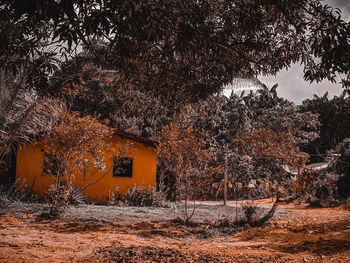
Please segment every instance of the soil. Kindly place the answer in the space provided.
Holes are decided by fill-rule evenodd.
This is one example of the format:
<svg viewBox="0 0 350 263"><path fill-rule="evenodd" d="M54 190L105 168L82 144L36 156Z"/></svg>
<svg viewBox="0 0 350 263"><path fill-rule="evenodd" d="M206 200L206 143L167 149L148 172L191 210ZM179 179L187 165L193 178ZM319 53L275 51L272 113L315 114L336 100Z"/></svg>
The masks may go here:
<svg viewBox="0 0 350 263"><path fill-rule="evenodd" d="M230 202L226 207L217 202L203 202L198 204L191 226L185 226L175 219L181 214L182 205L169 204L169 208L119 207L88 205L69 208L59 219L51 220L40 215L48 208L41 204L23 204L17 203L5 209L0 209L0 262L197 262L326 262L350 262L350 211L340 207L317 209L295 204L281 205L278 209L274 218L262 227L236 226L221 224L219 228L217 222L234 221L236 208L234 202ZM261 200L256 202L261 208L261 214L265 213L272 205L271 200ZM243 217L242 212L239 208L239 218Z"/></svg>

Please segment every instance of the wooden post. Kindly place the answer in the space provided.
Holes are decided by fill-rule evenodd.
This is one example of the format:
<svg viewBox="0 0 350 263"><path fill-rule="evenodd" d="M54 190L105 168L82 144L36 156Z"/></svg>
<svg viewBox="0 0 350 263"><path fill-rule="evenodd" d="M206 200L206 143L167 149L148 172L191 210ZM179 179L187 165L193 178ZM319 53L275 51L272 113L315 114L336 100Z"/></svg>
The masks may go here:
<svg viewBox="0 0 350 263"><path fill-rule="evenodd" d="M225 158L224 175L224 205L226 205L227 201L227 162L228 148L226 143L225 148Z"/></svg>

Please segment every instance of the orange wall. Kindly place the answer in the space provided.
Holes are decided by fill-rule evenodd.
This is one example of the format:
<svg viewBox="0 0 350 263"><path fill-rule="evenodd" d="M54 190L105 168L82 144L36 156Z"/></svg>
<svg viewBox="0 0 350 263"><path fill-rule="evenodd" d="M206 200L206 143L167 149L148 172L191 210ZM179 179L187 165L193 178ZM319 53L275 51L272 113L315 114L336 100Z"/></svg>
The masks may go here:
<svg viewBox="0 0 350 263"><path fill-rule="evenodd" d="M96 168L90 167L86 177L86 183L92 182L102 177L100 181L84 190L84 196L91 201L98 202L107 201L110 191L114 191L116 183L119 187L119 193L124 193L128 187L133 187L133 184L149 186L155 186L156 182L156 153L154 148L132 140L124 139L118 136L114 136L112 142L116 145L127 141L131 142L134 149L124 156L133 157L133 175L131 178L117 177L112 176L113 161L111 159L112 155L106 151L106 168L105 172L98 172L91 177L92 172ZM54 180L54 176L46 175L42 174L43 158L43 153L41 149L43 145L39 143L34 144L29 144L19 147L17 157L16 179L20 179L18 185L21 185L25 179L27 189L30 189L41 197L45 196L50 185ZM83 176L78 174L73 182L77 185L81 185ZM108 172L103 176L106 171Z"/></svg>

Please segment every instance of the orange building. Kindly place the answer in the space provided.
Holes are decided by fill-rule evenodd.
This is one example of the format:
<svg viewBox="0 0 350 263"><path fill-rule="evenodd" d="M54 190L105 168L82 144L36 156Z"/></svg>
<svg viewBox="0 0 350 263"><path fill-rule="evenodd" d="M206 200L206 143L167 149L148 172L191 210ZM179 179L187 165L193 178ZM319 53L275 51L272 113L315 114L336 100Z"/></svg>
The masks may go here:
<svg viewBox="0 0 350 263"><path fill-rule="evenodd" d="M83 182L87 182L84 185L94 182L95 183L83 190L84 196L89 200L95 202L103 202L107 200L110 193L115 190L117 184L119 188L119 193L124 193L129 187L133 187L134 184L154 187L156 184L156 152L154 142L148 139L121 132L117 132L112 138L112 142L116 147L124 143L132 143L132 150L121 158L115 158L106 151L106 166L104 171L98 171L93 167L89 167L89 171L84 175L79 175L74 178L74 184L79 187ZM25 188L34 192L40 197L45 196L48 192L49 187L54 181L55 177L47 173L45 167L44 154L42 150L43 144L39 142L33 144L29 144L19 147L17 155L16 177L21 185L25 182Z"/></svg>

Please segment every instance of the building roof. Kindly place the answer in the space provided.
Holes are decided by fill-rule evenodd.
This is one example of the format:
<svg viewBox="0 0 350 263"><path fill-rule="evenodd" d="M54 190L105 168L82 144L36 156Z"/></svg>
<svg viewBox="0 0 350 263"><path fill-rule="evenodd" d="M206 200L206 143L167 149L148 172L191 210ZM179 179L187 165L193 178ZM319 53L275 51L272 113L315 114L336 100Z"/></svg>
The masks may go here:
<svg viewBox="0 0 350 263"><path fill-rule="evenodd" d="M314 163L306 165L304 167L305 170L314 171L318 171L326 169L328 167L328 163L324 162L319 162L321 163ZM287 172L291 174L296 175L298 174L298 172L297 168L286 165L283 165L283 169Z"/></svg>
<svg viewBox="0 0 350 263"><path fill-rule="evenodd" d="M321 163L313 163L305 166L306 169L312 170L316 171L325 169L328 167L328 163L324 162L319 162Z"/></svg>
<svg viewBox="0 0 350 263"><path fill-rule="evenodd" d="M137 142L139 142L148 146L156 147L156 141L153 140L149 138L147 138L133 134L118 130L117 130L113 133L116 135L120 136L120 137L136 141Z"/></svg>

